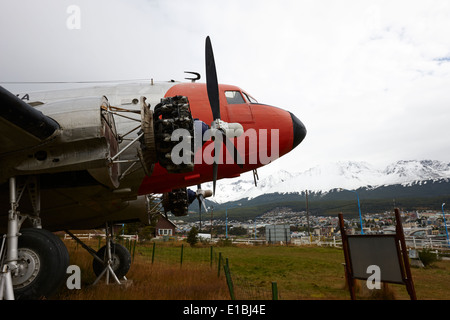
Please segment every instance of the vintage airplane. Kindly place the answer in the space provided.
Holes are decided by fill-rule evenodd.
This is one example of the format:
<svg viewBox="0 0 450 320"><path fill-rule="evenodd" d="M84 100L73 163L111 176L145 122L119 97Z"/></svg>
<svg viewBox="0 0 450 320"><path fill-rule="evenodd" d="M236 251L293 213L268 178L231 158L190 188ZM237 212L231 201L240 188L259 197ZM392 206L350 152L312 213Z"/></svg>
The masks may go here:
<svg viewBox="0 0 450 320"><path fill-rule="evenodd" d="M305 138L306 130L301 121L289 111L259 103L246 92L235 86L218 84L212 47L209 36L206 40L206 83L198 83L199 75L186 84L172 81L161 83L152 81L56 91L13 94L0 86L0 233L4 233L0 261L4 277L12 280L15 298L32 299L48 296L67 279L68 255L64 243L51 232L62 230L76 230L100 227L110 222L148 221L148 194L164 194L168 209L179 216L187 213L188 196L187 187L197 185L194 198L200 199L210 194L201 188L202 183L213 181L215 190L216 180L238 176L243 173L260 167L275 159L260 160L260 154L271 155L276 147L276 156L280 157L292 150ZM109 246L100 250L113 250L114 257L111 270L119 278L125 275L129 267L129 253L121 253L120 245L108 242ZM183 137L191 142L199 135L200 143L187 144L188 150L174 152L182 139L172 139L177 130L189 133ZM107 259L93 262L96 273L110 267L112 259L110 251ZM257 147L251 147L251 136L245 132L257 132ZM185 161L173 161L180 154Z"/></svg>

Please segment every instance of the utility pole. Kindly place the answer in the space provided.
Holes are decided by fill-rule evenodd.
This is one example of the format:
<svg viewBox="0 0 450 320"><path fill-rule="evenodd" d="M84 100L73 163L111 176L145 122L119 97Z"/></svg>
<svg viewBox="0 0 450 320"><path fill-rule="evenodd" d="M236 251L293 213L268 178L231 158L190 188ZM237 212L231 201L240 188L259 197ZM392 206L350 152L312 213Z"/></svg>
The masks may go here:
<svg viewBox="0 0 450 320"><path fill-rule="evenodd" d="M450 245L449 236L447 226L445 215L444 209L445 203L443 203L442 206L443 219L446 233L447 240L447 244Z"/></svg>
<svg viewBox="0 0 450 320"><path fill-rule="evenodd" d="M210 229L211 239L212 241L212 237L213 223L213 214L214 208L212 205L211 210L212 208L211 213L211 218Z"/></svg>
<svg viewBox="0 0 450 320"><path fill-rule="evenodd" d="M227 207L226 209L226 239L228 239L228 222L227 211Z"/></svg>
<svg viewBox="0 0 450 320"><path fill-rule="evenodd" d="M306 190L306 208L307 218L308 232L308 236L310 236L310 229L309 212L309 207L308 194L308 190Z"/></svg>

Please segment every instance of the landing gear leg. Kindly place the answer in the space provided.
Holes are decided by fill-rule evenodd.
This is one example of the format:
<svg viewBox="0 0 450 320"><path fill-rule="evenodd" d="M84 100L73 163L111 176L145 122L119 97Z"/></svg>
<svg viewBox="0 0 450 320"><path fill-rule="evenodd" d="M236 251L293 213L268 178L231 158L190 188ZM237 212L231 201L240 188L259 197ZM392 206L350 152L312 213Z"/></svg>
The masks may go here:
<svg viewBox="0 0 450 320"><path fill-rule="evenodd" d="M3 285L0 288L4 293L3 297L7 299L38 299L43 297L47 297L56 291L62 284L66 275L67 267L69 263L69 257L67 249L62 241L54 234L46 230L36 228L24 229L19 233L22 223L28 216L20 214L17 209L22 194L25 187L20 190L19 196L16 184L16 178L12 177L9 181L10 197L11 208L8 217L8 228L6 236L6 259L1 271L6 271L2 276L2 281ZM38 185L35 190L38 191ZM10 276L12 281L8 280ZM33 220L35 217L30 216Z"/></svg>
<svg viewBox="0 0 450 320"><path fill-rule="evenodd" d="M105 229L106 235L106 254L104 260L104 267L103 271L99 274L97 278L94 282L93 285L95 285L106 273L106 284L109 284L109 279L110 275L112 276L114 280L117 284L121 284L112 267L113 259L112 261L111 247L113 232L112 226L110 227L107 222L106 225L106 231Z"/></svg>
<svg viewBox="0 0 450 320"><path fill-rule="evenodd" d="M8 225L6 239L4 237L2 244L2 249L0 253L1 261L0 292L0 299L14 300L14 296L11 273L16 273L17 271L18 252L19 222L19 217L17 213L17 200L16 181L15 177L11 177L9 181L10 201L11 208L10 208L8 216ZM6 264L3 265L3 252L5 240L6 240Z"/></svg>
<svg viewBox="0 0 450 320"><path fill-rule="evenodd" d="M106 276L106 284L110 284L110 276L112 277L114 282L118 284L122 284L119 279L126 279L125 276L129 271L131 264L131 255L127 249L119 244L113 242L113 226L106 222L106 245L99 249L97 252L85 244L68 230L64 230L67 233L94 257L93 266L93 270L97 277L93 284L94 285L98 283L103 276Z"/></svg>
<svg viewBox="0 0 450 320"><path fill-rule="evenodd" d="M0 274L0 300L14 300L14 293L13 289L11 273L7 268L6 266L5 266Z"/></svg>

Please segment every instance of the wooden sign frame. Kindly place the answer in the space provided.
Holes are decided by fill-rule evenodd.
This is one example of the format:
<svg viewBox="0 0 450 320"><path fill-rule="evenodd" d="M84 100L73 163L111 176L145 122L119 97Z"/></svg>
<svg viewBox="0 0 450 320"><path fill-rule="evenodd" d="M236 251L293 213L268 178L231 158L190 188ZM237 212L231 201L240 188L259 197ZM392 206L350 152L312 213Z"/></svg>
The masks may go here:
<svg viewBox="0 0 450 320"><path fill-rule="evenodd" d="M410 267L409 258L402 225L399 210L395 208L396 228L396 233L392 235L347 235L345 230L343 217L342 213L339 213L339 224L341 232L343 248L345 260L345 273L352 301L356 299L355 292L355 279L367 280L370 275L365 272L368 264L376 265L380 267L381 272L380 282L401 284L405 285L411 300L417 300Z"/></svg>

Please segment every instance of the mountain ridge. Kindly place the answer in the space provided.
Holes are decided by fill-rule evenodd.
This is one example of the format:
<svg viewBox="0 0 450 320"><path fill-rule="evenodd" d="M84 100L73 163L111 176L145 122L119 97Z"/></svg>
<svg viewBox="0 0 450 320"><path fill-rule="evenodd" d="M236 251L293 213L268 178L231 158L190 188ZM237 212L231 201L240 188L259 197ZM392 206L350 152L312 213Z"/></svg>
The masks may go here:
<svg viewBox="0 0 450 320"><path fill-rule="evenodd" d="M398 185L405 187L417 184L441 181L448 181L450 177L450 163L436 160L400 160L383 167L378 167L366 162L342 161L316 166L301 172L290 172L286 170L281 170L274 174L257 181L257 186L255 187L253 179L247 179L237 178L229 180L222 179L217 184L216 197L207 199L213 203L220 204L245 199L250 200L266 194L299 194L307 190L312 193L326 194L333 190L341 189L354 190L361 188L370 189ZM206 183L204 187L211 187Z"/></svg>

